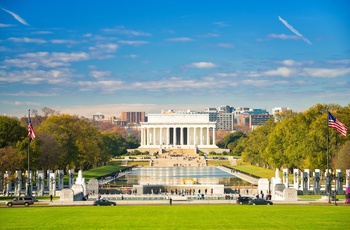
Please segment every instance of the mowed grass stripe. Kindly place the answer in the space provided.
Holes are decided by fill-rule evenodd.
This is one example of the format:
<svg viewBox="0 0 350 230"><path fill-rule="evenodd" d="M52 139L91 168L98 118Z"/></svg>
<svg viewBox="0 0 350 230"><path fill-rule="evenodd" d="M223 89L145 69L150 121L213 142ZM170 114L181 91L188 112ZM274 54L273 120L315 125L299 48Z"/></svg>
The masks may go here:
<svg viewBox="0 0 350 230"><path fill-rule="evenodd" d="M0 208L0 229L115 229L228 229L350 229L350 224L347 218L350 210L350 206L313 206L291 205L258 206L220 205L171 205L167 206L137 206L95 207L88 206L80 207L40 207L18 208Z"/></svg>

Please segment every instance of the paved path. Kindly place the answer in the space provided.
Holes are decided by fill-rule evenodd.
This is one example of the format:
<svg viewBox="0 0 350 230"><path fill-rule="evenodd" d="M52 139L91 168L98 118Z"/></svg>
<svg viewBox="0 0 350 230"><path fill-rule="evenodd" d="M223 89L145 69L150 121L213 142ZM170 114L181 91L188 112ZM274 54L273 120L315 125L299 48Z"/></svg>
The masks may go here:
<svg viewBox="0 0 350 230"><path fill-rule="evenodd" d="M256 185L258 185L258 179L255 178L242 173L236 171L234 172L230 171L232 170L222 166L218 166L218 168L237 177L250 183Z"/></svg>

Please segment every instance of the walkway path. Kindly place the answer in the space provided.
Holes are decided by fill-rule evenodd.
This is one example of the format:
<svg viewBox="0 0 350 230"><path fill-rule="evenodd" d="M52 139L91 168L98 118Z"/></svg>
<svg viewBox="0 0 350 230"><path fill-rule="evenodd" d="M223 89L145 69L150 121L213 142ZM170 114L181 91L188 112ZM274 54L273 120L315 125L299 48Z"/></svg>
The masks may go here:
<svg viewBox="0 0 350 230"><path fill-rule="evenodd" d="M232 170L222 166L218 166L218 168L237 177L250 183L256 185L258 185L258 179L255 178L242 173L235 171L236 172L232 172Z"/></svg>

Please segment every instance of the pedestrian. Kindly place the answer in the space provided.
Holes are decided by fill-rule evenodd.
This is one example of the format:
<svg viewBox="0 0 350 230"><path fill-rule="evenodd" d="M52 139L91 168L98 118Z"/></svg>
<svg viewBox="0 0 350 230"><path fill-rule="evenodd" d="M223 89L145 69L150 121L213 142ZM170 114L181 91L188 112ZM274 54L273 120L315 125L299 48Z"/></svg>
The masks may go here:
<svg viewBox="0 0 350 230"><path fill-rule="evenodd" d="M169 204L172 205L172 198L169 199Z"/></svg>
<svg viewBox="0 0 350 230"><path fill-rule="evenodd" d="M53 200L53 197L51 193L50 198L50 202L54 201Z"/></svg>

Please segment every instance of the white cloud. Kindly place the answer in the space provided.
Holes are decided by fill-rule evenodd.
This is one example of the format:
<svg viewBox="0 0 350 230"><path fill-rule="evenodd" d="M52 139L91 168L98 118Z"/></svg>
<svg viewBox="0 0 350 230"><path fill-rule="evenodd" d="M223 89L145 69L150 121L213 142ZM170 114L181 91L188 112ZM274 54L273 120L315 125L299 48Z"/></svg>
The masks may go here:
<svg viewBox="0 0 350 230"><path fill-rule="evenodd" d="M4 71L0 71L0 82L10 83L14 83L17 82L23 84L38 84L42 83L55 84L66 84L70 81L69 80L73 75L73 73L68 69L57 69L53 70L49 70L47 71L41 70L19 70L8 72Z"/></svg>
<svg viewBox="0 0 350 230"><path fill-rule="evenodd" d="M53 34L53 32L51 31L33 31L35 32L31 32L31 34Z"/></svg>
<svg viewBox="0 0 350 230"><path fill-rule="evenodd" d="M68 44L70 45L77 44L77 42L73 40L56 39L53 39L49 41L53 44Z"/></svg>
<svg viewBox="0 0 350 230"><path fill-rule="evenodd" d="M333 78L346 75L346 74L350 74L350 68L328 68L304 68L301 74L301 75L313 77L326 78Z"/></svg>
<svg viewBox="0 0 350 230"><path fill-rule="evenodd" d="M10 37L12 38L8 38L8 40L13 42L20 43L33 43L42 44L47 43L46 41L42 39L29 38L25 37L21 38Z"/></svg>
<svg viewBox="0 0 350 230"><path fill-rule="evenodd" d="M121 40L117 42L121 43L119 44L130 45L135 46L139 46L144 45L150 43L147 41L137 41L125 40Z"/></svg>
<svg viewBox="0 0 350 230"><path fill-rule="evenodd" d="M54 93L50 93L34 92L28 92L20 91L22 92L12 93L2 93L2 95L13 96L18 96L33 97L33 96L38 97L43 97L54 96L58 95Z"/></svg>
<svg viewBox="0 0 350 230"><path fill-rule="evenodd" d="M0 104L5 104L18 106L22 105L35 106L41 106L41 103L34 102L22 101L14 101L0 100Z"/></svg>
<svg viewBox="0 0 350 230"><path fill-rule="evenodd" d="M173 42L186 42L195 41L191 38L187 37L178 37L176 38L172 38L166 39L166 41Z"/></svg>
<svg viewBox="0 0 350 230"><path fill-rule="evenodd" d="M4 24L0 23L0 28L14 27L13 26L15 25L9 24Z"/></svg>
<svg viewBox="0 0 350 230"><path fill-rule="evenodd" d="M305 37L294 28L286 21L279 16L278 15L278 19L291 31L306 42L307 43L310 45L312 45L312 43Z"/></svg>
<svg viewBox="0 0 350 230"><path fill-rule="evenodd" d="M105 77L107 77L111 75L111 72L109 71L92 71L90 72L90 76L91 76L97 79L101 79Z"/></svg>
<svg viewBox="0 0 350 230"><path fill-rule="evenodd" d="M295 71L295 70L285 67L280 67L275 70L272 70L266 71L262 74L269 76L276 76L289 77L296 72Z"/></svg>
<svg viewBox="0 0 350 230"><path fill-rule="evenodd" d="M152 34L146 32L140 31L131 30L125 29L125 27L123 26L119 26L115 28L109 28L103 29L101 30L105 33L113 33L125 35L134 36L152 36Z"/></svg>
<svg viewBox="0 0 350 230"><path fill-rule="evenodd" d="M267 36L270 38L276 39L289 40L298 40L301 38L295 35L278 34L271 34Z"/></svg>
<svg viewBox="0 0 350 230"><path fill-rule="evenodd" d="M2 10L8 13L14 17L17 21L24 25L30 26L29 25L23 18L22 18L18 15L13 12L10 11L3 8L1 8Z"/></svg>
<svg viewBox="0 0 350 230"><path fill-rule="evenodd" d="M193 63L186 66L189 68L194 68L203 69L216 68L217 66L216 64L209 62L196 62L198 63Z"/></svg>

